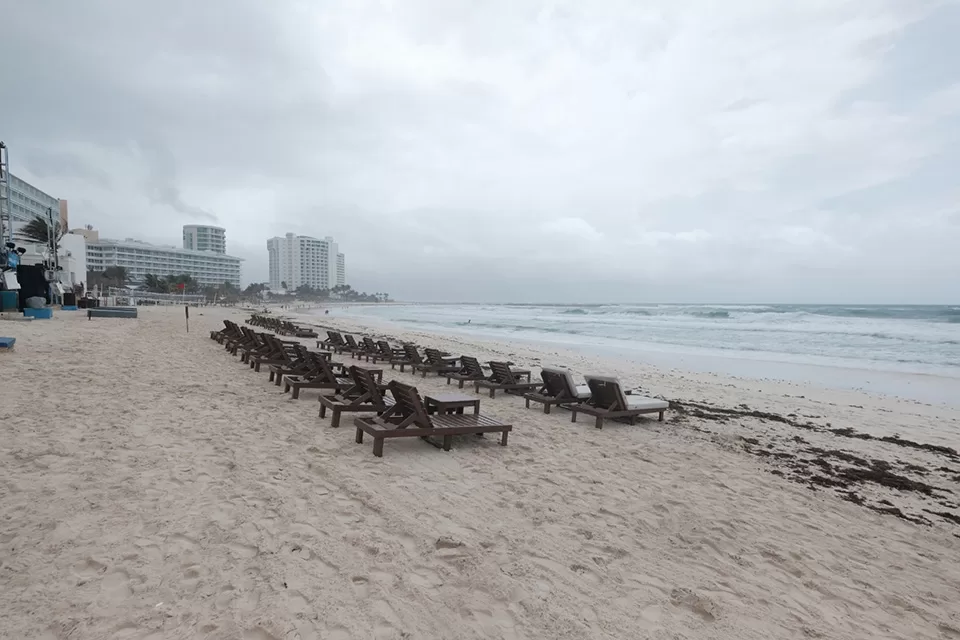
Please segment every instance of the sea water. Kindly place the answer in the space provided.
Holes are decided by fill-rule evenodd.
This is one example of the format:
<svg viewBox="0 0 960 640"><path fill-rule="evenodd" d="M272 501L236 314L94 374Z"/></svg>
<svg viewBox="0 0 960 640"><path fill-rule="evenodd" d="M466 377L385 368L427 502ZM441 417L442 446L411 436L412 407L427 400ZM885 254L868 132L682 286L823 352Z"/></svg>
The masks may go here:
<svg viewBox="0 0 960 640"><path fill-rule="evenodd" d="M735 374L829 383L827 385L869 389L871 378L897 380L894 386L903 387L909 375L911 387L918 384L914 376L931 376L939 391L924 400L947 401L954 394L960 396L960 306L864 305L703 305L647 304L589 305L391 304L350 307L343 313L376 317L405 327L539 343L550 343L664 365ZM847 378L846 384L831 384L832 377ZM861 372L851 377L850 371Z"/></svg>

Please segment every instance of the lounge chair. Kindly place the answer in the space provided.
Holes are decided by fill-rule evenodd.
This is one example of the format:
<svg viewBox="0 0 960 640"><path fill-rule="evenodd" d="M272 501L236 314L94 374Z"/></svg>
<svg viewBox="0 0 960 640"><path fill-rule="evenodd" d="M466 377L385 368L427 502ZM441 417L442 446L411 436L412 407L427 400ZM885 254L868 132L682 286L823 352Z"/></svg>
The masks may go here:
<svg viewBox="0 0 960 640"><path fill-rule="evenodd" d="M384 395L383 390L378 384L372 371L351 365L349 369L350 375L355 385L333 396L321 395L319 399L320 405L319 417L325 418L327 408L331 410L331 427L339 427L341 412L374 412L381 415L394 404L394 400Z"/></svg>
<svg viewBox="0 0 960 640"><path fill-rule="evenodd" d="M544 404L543 413L550 414L552 405L578 404L585 402L591 397L590 387L586 385L577 385L573 375L570 371L544 367L541 372L543 383L542 387L537 391L524 394L526 407L529 408L531 401Z"/></svg>
<svg viewBox="0 0 960 640"><path fill-rule="evenodd" d="M337 393L352 386L352 380L336 373L333 366L319 354L312 352L311 356L316 367L314 375L306 376L289 376L284 378L284 392L291 392L294 399L298 398L301 389L310 389L331 390Z"/></svg>
<svg viewBox="0 0 960 640"><path fill-rule="evenodd" d="M489 389L489 397L494 398L497 390L501 390L507 393L522 393L530 391L540 386L540 383L526 382L521 382L514 371L512 371L508 363L492 361L489 364L492 370L492 374L488 379L482 380L478 380L474 382L475 392L479 393L481 388Z"/></svg>
<svg viewBox="0 0 960 640"><path fill-rule="evenodd" d="M294 347L294 354L289 363L277 364L272 365L268 367L269 376L269 380L279 386L283 377L296 375L301 376L314 373L315 369L311 355L305 346L299 345Z"/></svg>
<svg viewBox="0 0 960 640"><path fill-rule="evenodd" d="M365 356L366 361L375 364L382 362L389 362L397 360L403 363L406 363L405 355L402 349L396 349L390 346L387 341L380 340L375 342L375 351L366 353Z"/></svg>
<svg viewBox="0 0 960 640"><path fill-rule="evenodd" d="M455 356L450 356L436 349L426 348L424 352L426 356L426 361L411 364L411 369L414 374L421 372L424 379L428 372L442 376L459 371L460 367L456 362L459 358Z"/></svg>
<svg viewBox="0 0 960 640"><path fill-rule="evenodd" d="M416 388L394 380L389 383L388 387L395 400L395 404L378 417L355 418L354 423L356 427L356 443L363 443L364 432L374 437L373 454L378 457L382 457L384 439L398 437L417 437L442 436L442 448L449 452L453 435L480 434L494 432L501 433L500 445L506 446L508 434L512 429L511 425L503 424L489 417L478 414L459 414L429 415Z"/></svg>
<svg viewBox="0 0 960 640"><path fill-rule="evenodd" d="M465 382L474 382L489 379L490 375L482 366L476 358L469 356L460 356L461 365L458 371L446 374L446 380L448 385L453 380L458 380L458 388L463 388Z"/></svg>
<svg viewBox="0 0 960 640"><path fill-rule="evenodd" d="M294 345L283 343L273 336L269 335L264 335L264 341L270 350L265 353L251 355L246 362L258 373L263 365L292 365L296 359L297 355L296 347L303 346L298 344Z"/></svg>
<svg viewBox="0 0 960 640"><path fill-rule="evenodd" d="M333 351L335 346L340 346L344 344L343 336L339 333L334 331L327 331L327 338L323 340L318 340L316 347L326 351Z"/></svg>
<svg viewBox="0 0 960 640"><path fill-rule="evenodd" d="M355 338L351 335L345 333L344 338L344 344L335 349L335 353L347 353L354 358L363 353L364 347L356 342Z"/></svg>
<svg viewBox="0 0 960 640"><path fill-rule="evenodd" d="M585 376L591 392L591 397L586 403L563 405L572 411L572 422L576 422L578 413L583 413L596 417L596 428L601 429L605 419L625 419L631 424L635 424L636 417L643 414L659 413L658 421L663 421L664 413L669 407L669 403L663 400L626 394L617 378L598 376Z"/></svg>

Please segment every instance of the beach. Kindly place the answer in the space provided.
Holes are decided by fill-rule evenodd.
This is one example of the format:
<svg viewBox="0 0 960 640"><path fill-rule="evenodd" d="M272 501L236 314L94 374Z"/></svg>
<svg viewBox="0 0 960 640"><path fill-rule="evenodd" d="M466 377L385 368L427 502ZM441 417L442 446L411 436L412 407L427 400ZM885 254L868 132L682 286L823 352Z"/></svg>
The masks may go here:
<svg viewBox="0 0 960 640"><path fill-rule="evenodd" d="M384 458L373 457L370 443L356 444L350 415L337 430L318 416L317 392L306 390L296 401L209 339L209 332L250 316L239 308L192 308L187 334L182 308L141 308L138 320L95 319L59 310L52 321L0 322L4 334L18 337L0 396L5 416L0 454L0 638L191 638L267 640L444 638L565 639L592 638L960 638L960 409L942 404L792 383L683 371L575 350L405 329L373 319L284 312L304 324L432 346L485 360L506 359L535 372L543 365L618 376L628 388L672 401L664 422L609 423L600 431L586 415L575 424L562 408L546 415L514 396L481 397L481 412L515 426L506 448L491 438L461 438L447 453L412 437L386 442ZM384 376L415 384L422 393L452 390L442 378L421 378L386 368Z"/></svg>

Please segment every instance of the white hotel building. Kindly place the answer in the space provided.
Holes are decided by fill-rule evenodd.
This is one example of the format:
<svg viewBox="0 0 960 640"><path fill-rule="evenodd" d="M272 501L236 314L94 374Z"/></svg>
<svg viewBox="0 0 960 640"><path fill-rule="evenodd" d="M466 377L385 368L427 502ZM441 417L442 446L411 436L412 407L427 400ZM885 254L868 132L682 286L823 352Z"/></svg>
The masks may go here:
<svg viewBox="0 0 960 640"><path fill-rule="evenodd" d="M133 284L141 283L148 273L159 277L187 274L194 278L201 286L217 286L227 283L239 287L241 258L234 257L212 250L195 250L155 245L128 238L124 240L101 239L95 230L76 230L86 238L86 257L87 269L100 272L111 266L121 266L125 268Z"/></svg>
<svg viewBox="0 0 960 640"><path fill-rule="evenodd" d="M335 286L345 284L345 255L338 252L338 245L331 236L322 240L306 236L298 236L288 232L284 237L275 237L268 240L267 245L269 257L269 285L272 290L281 290L286 283L286 288L292 290L306 284L316 289L329 289Z"/></svg>

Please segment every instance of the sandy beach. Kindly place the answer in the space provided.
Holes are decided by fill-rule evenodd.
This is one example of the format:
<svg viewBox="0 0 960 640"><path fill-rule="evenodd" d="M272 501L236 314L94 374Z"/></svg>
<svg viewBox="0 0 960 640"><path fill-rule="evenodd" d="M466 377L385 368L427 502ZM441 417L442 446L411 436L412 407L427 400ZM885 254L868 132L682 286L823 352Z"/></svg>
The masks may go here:
<svg viewBox="0 0 960 640"><path fill-rule="evenodd" d="M382 460L355 440L350 417L339 430L318 417L317 392L306 391L295 401L209 339L209 331L249 316L238 309L194 308L186 334L182 308L141 308L139 320L88 320L79 312L57 312L53 321L0 322L3 334L17 336L16 350L1 355L8 368L0 396L4 412L0 461L0 637L58 639L243 638L247 640L712 638L960 638L960 411L946 406L789 384L635 366L564 351L414 332L343 318L299 314L298 321L414 342L485 359L506 358L536 371L541 364L619 376L629 387L673 402L666 419L594 428L589 418L572 425L565 410L546 415L513 397L482 398L481 411L515 426L507 448L490 439L463 438L447 453L414 438L387 443ZM449 390L443 379L415 377L386 369L385 376L416 384L422 392Z"/></svg>

